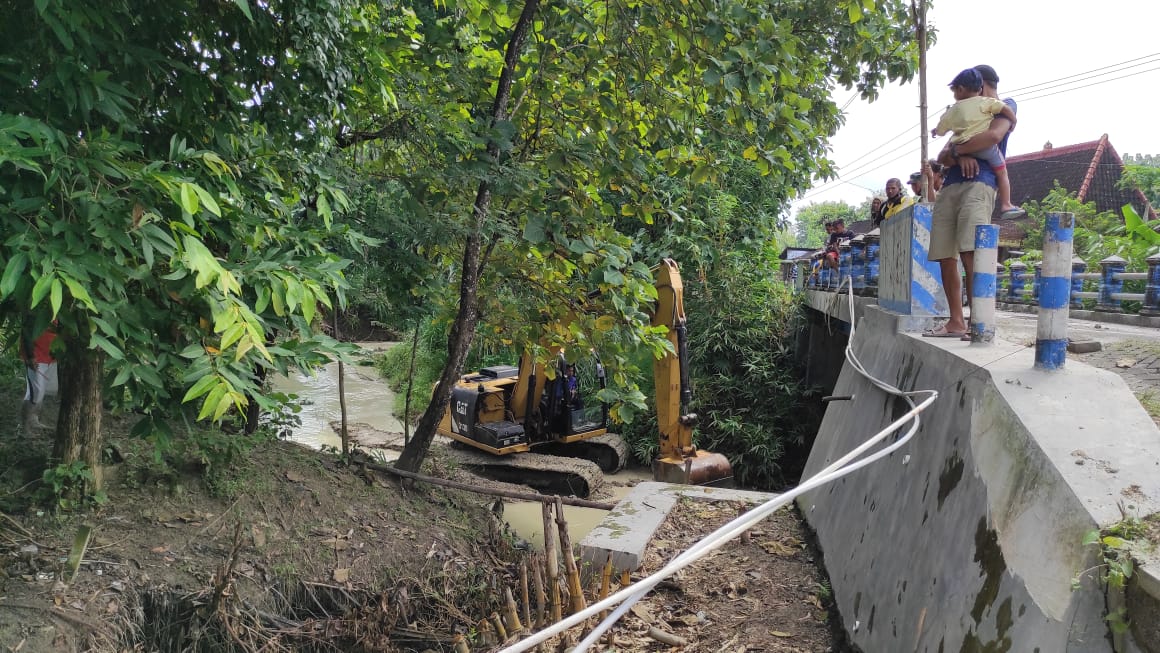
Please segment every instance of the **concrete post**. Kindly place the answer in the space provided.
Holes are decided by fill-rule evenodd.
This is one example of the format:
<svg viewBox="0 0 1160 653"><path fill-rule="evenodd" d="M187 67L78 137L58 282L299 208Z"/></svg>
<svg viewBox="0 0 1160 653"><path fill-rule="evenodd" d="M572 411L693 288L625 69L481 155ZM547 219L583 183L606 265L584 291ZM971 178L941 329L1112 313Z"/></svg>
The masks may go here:
<svg viewBox="0 0 1160 653"><path fill-rule="evenodd" d="M1035 357L1035 367L1044 370L1057 370L1063 368L1066 358L1067 338L1071 281L1074 213L1048 213L1045 219L1042 276L1040 283L1040 290Z"/></svg>
<svg viewBox="0 0 1160 653"><path fill-rule="evenodd" d="M1146 260L1148 267L1148 274L1145 293L1145 298L1140 310L1140 315L1151 316L1155 316L1160 315L1160 253L1149 256Z"/></svg>
<svg viewBox="0 0 1160 653"><path fill-rule="evenodd" d="M1026 298L1023 295L1023 290L1025 286L1025 277L1027 266L1023 261L1015 261L1010 264L1010 270L1009 285L1007 291L1007 297L1009 302L1026 302Z"/></svg>
<svg viewBox="0 0 1160 653"><path fill-rule="evenodd" d="M1040 292L1042 275L1042 261L1034 263L1034 279L1032 289L1031 300L1033 304L1038 304Z"/></svg>
<svg viewBox="0 0 1160 653"><path fill-rule="evenodd" d="M838 286L840 287L843 282L851 276L852 262L852 250L849 240L839 243L839 267Z"/></svg>
<svg viewBox="0 0 1160 653"><path fill-rule="evenodd" d="M865 281L867 289L871 289L876 292L878 284L879 274L879 237L875 235L866 235L866 258Z"/></svg>
<svg viewBox="0 0 1160 653"><path fill-rule="evenodd" d="M1122 293L1123 281L1115 278L1114 274L1125 272L1127 261L1119 256L1113 255L1100 261L1102 276L1100 282L1097 310L1111 312L1121 312L1121 301L1112 297L1113 293Z"/></svg>
<svg viewBox="0 0 1160 653"><path fill-rule="evenodd" d="M992 343L995 335L995 304L997 291L996 274L998 250L997 251L999 226L990 224L975 226L974 270L972 276L972 284L973 294L971 308L970 336L972 345Z"/></svg>
<svg viewBox="0 0 1160 653"><path fill-rule="evenodd" d="M854 238L850 241L851 253L851 268L850 273L852 286L856 294L860 294L864 291L866 286L865 273L866 263L865 259L866 253L866 247L863 235Z"/></svg>
<svg viewBox="0 0 1160 653"><path fill-rule="evenodd" d="M1086 272L1086 262L1077 256L1072 259L1072 286L1071 284L1072 298L1070 304L1072 308L1081 309L1083 306L1083 299L1074 293L1083 292L1084 279L1076 276Z"/></svg>

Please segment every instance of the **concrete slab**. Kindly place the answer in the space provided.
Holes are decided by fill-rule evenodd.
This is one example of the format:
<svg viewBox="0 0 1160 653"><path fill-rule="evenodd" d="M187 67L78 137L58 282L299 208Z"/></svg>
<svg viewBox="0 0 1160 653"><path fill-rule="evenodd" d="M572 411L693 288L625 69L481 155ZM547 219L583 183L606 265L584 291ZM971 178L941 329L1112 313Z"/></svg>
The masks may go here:
<svg viewBox="0 0 1160 653"><path fill-rule="evenodd" d="M713 487L692 486L654 482L643 482L634 487L580 543L581 559L586 569L602 569L611 552L614 572L634 571L640 567L644 552L656 531L681 498L705 501L742 501L756 505L772 499L774 494Z"/></svg>

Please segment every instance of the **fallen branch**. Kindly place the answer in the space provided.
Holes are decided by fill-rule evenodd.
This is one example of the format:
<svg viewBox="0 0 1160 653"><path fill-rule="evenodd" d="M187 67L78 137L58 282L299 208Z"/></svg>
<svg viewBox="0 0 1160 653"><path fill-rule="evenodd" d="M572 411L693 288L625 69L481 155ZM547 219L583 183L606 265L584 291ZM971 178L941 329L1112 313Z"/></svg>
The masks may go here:
<svg viewBox="0 0 1160 653"><path fill-rule="evenodd" d="M651 638L662 643L672 646L686 646L689 642L684 638L679 636L659 629L655 627L650 627L647 634Z"/></svg>
<svg viewBox="0 0 1160 653"><path fill-rule="evenodd" d="M615 504L588 500L571 497L551 496L528 492L520 492L486 488L449 480L401 470L394 467L368 462L359 462L365 468L409 479L450 488L463 490L485 495L496 496L531 502L540 502L555 499L566 505L599 509L604 510L611 510L615 508Z"/></svg>

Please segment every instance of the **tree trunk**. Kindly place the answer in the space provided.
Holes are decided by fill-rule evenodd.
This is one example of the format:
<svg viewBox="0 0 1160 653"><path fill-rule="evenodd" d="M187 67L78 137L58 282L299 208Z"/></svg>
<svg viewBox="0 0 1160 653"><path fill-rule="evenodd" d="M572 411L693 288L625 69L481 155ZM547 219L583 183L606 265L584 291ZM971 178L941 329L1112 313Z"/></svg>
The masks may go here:
<svg viewBox="0 0 1160 653"><path fill-rule="evenodd" d="M65 350L58 362L60 405L59 416L57 420L53 459L56 463L67 465L80 460L93 472L94 487L84 489L88 494L100 489L101 482L99 464L102 441L101 434L103 371L104 354L99 350L88 349L84 344L66 336L62 336L65 340Z"/></svg>
<svg viewBox="0 0 1160 653"><path fill-rule="evenodd" d="M473 224L466 241L462 263L460 290L460 305L449 335L448 346L448 358L431 401L418 422L414 436L404 447L396 466L406 471L418 472L428 452L438 424L449 402L452 388L460 375L473 338L478 316L478 283L481 271L482 232L488 218L492 198L490 184L485 180L479 184L472 212ZM495 97L490 115L492 125L507 118L513 78L526 37L541 0L526 0L522 13L511 34L506 50L504 67L500 74ZM494 165L499 158L499 144L489 140L487 147L488 160Z"/></svg>

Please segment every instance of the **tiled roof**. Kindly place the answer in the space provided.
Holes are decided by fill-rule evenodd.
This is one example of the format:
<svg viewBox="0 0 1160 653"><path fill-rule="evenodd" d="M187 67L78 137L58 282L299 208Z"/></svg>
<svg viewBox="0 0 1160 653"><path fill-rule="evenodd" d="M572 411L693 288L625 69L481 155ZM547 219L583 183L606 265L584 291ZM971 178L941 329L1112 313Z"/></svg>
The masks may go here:
<svg viewBox="0 0 1160 653"><path fill-rule="evenodd" d="M1007 167L1012 189L1012 203L1021 205L1029 201L1042 201L1058 181L1060 186L1075 194L1081 202L1094 202L1098 211L1119 211L1124 204L1130 204L1142 215L1154 220L1157 215L1141 192L1118 189L1117 185L1124 168L1123 162L1105 134L1098 140L1061 147L1049 147L1040 151L1007 158ZM1028 219L1000 220L997 202L992 221L1000 226L1000 243L1016 245L1021 241Z"/></svg>
<svg viewBox="0 0 1160 653"><path fill-rule="evenodd" d="M855 221L848 225L847 229L857 235L859 235L867 233L873 229L872 221L867 219L868 220L861 220Z"/></svg>

